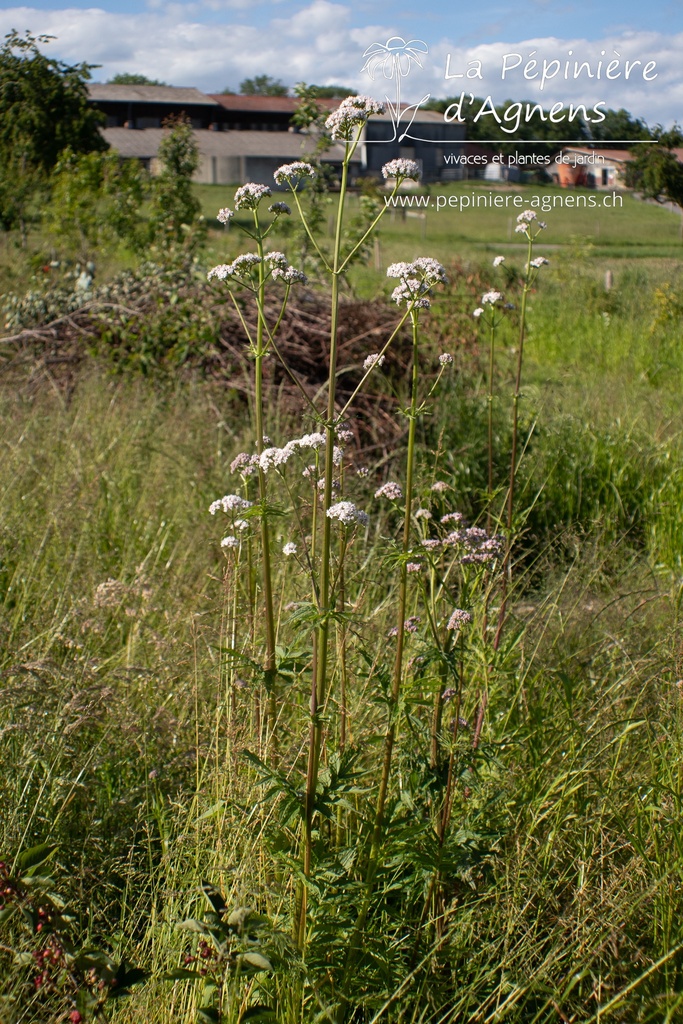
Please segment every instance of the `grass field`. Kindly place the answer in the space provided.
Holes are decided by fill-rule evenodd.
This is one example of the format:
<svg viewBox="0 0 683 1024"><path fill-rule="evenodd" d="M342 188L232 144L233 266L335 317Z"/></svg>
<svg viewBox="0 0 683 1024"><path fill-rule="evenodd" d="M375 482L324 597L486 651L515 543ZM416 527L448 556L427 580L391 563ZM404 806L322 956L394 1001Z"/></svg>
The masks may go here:
<svg viewBox="0 0 683 1024"><path fill-rule="evenodd" d="M253 907L265 919L231 937L241 951L266 953L273 971L232 972L222 1009L223 1021L335 1022L337 983L348 960L369 852L393 654L389 638L400 588L396 556L397 514L373 496L380 482L402 479L406 457L405 430L381 445L357 435L346 453L346 487L371 521L348 545L343 606L332 628L335 671L323 717L326 739L305 954L292 939L309 721L309 593L305 565L278 554L295 533L290 517L272 519L278 659L276 754L267 733L270 696L261 667L260 584L250 561L231 562L208 504L237 486L229 463L253 444L249 405L228 387L195 373L115 374L102 353L79 367L73 392L0 362L0 860L10 864L21 849L51 843L49 890L69 908L74 942L145 968L151 977L106 1010L113 1024L167 1024L219 1018L195 1016L202 988L164 975L200 964L202 935L177 926L203 912L202 879L221 889L228 907ZM494 658L486 638L500 595L477 598L478 577L464 575L454 594L478 609L472 638L459 655L460 704L443 704L443 731L435 742L434 709L445 681L426 630L410 636L381 859L351 984L353 1024L589 1024L661 1024L683 1020L683 724L681 607L683 559L682 289L678 216L625 196L624 209L592 215L555 208L538 250L551 259L529 296L513 582L504 642ZM429 253L447 264L451 284L435 293L423 340L422 374L431 383L440 350L456 360L417 430L416 496L433 517L456 510L485 523L488 339L470 315L482 289L500 285L518 305L518 284L490 266L493 255L506 254L506 267L523 261L505 212L429 211L426 220L388 218L365 262L353 268L351 286L361 296L387 292L382 264ZM51 1024L71 1020L70 981L35 986L36 925L0 913L0 1023ZM498 329L494 402L496 516L505 498L518 327L511 319ZM276 444L315 425L277 393L266 404L266 428ZM390 359L376 408L394 417L406 396ZM209 234L207 266L239 252L233 228ZM308 514L309 493L298 475L276 502ZM231 199L231 189L199 187L206 217ZM427 618L430 600L415 586L406 611ZM448 831L440 831L444 793L455 778Z"/></svg>

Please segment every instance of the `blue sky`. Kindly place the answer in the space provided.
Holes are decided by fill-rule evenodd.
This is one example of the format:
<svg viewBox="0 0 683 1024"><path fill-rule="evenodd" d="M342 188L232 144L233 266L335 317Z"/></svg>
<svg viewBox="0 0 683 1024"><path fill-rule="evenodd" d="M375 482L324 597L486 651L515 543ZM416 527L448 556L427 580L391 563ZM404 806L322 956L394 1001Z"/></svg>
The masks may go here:
<svg viewBox="0 0 683 1024"><path fill-rule="evenodd" d="M482 97L489 92L497 103L509 98L544 102L604 102L610 106L623 106L652 123L683 122L683 6L679 0L602 0L519 0L514 6L491 0L457 3L439 0L425 7L399 0L392 5L374 0L346 3L341 0L304 0L300 3L272 0L194 0L188 2L81 0L60 4L52 0L39 0L21 7L5 2L0 11L0 34L14 27L57 36L48 51L63 59L101 64L93 78L103 81L118 71L138 71L176 85L195 85L208 92L229 86L235 89L244 77L267 72L291 85L298 81L339 82L383 98L384 84L360 74L364 48L394 35L425 40L430 50L423 69L413 69L402 95L452 95L467 83ZM539 93L538 84L519 77L502 83L499 71L502 54L512 51L542 59L566 59L569 48L578 59L596 63L603 48L609 58L657 61L657 80L648 82L638 79L601 82L553 80ZM447 82L443 74L448 53L454 68L466 68L468 59L482 61L482 79L471 83Z"/></svg>

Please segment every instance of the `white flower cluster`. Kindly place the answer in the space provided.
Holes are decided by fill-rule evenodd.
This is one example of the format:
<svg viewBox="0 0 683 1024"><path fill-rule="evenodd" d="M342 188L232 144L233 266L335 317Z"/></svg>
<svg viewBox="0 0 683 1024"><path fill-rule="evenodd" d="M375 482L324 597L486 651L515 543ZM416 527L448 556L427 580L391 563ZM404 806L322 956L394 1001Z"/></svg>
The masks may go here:
<svg viewBox="0 0 683 1024"><path fill-rule="evenodd" d="M244 476L250 476L255 470L258 463L258 456L242 452L237 455L230 465L230 471L234 473L238 471Z"/></svg>
<svg viewBox="0 0 683 1024"><path fill-rule="evenodd" d="M383 104L366 95L350 96L343 100L338 108L326 119L325 126L332 139L339 140L350 140L358 128L363 126L372 114L384 114L384 108Z"/></svg>
<svg viewBox="0 0 683 1024"><path fill-rule="evenodd" d="M408 278L401 281L399 285L392 291L391 299L399 305L404 304L413 308L422 309L429 309L431 305L430 301L425 297L423 293L428 290L428 286L423 282L415 278Z"/></svg>
<svg viewBox="0 0 683 1024"><path fill-rule="evenodd" d="M470 624L472 620L472 616L469 612L459 609L455 609L452 614L447 625L447 630L459 630L464 626Z"/></svg>
<svg viewBox="0 0 683 1024"><path fill-rule="evenodd" d="M390 265L387 270L387 276L404 279L417 277L430 287L438 283L448 283L445 269L436 259L429 257L419 257L410 263L400 262Z"/></svg>
<svg viewBox="0 0 683 1024"><path fill-rule="evenodd" d="M262 262L260 257L256 254L252 253L247 253L239 256L230 264L223 264L212 268L207 275L208 279L216 278L224 281L227 277L236 276L244 278L248 278L256 267Z"/></svg>
<svg viewBox="0 0 683 1024"><path fill-rule="evenodd" d="M392 500L399 500L403 498L403 492L401 487L397 482L389 481L378 488L375 493L375 498L379 498L383 497Z"/></svg>
<svg viewBox="0 0 683 1024"><path fill-rule="evenodd" d="M499 291L492 290L482 295L481 301L483 305L487 304L492 305L502 300L503 296Z"/></svg>
<svg viewBox="0 0 683 1024"><path fill-rule="evenodd" d="M220 223L224 224L228 224L230 220L234 217L234 212L228 208L223 208L219 210L217 215L217 219Z"/></svg>
<svg viewBox="0 0 683 1024"><path fill-rule="evenodd" d="M515 229L515 233L523 233L529 235L531 225L534 221L539 230L546 228L547 224L542 221L538 221L537 214L532 210L524 210L517 218L517 225Z"/></svg>
<svg viewBox="0 0 683 1024"><path fill-rule="evenodd" d="M443 353L439 355L439 361L440 365L444 367L450 365L452 365L454 361L453 356L449 353Z"/></svg>
<svg viewBox="0 0 683 1024"><path fill-rule="evenodd" d="M531 268L538 269L544 265L548 265L549 263L548 259L544 257L540 256L531 260L529 265Z"/></svg>
<svg viewBox="0 0 683 1024"><path fill-rule="evenodd" d="M473 317L477 318L477 319L483 315L484 311L485 310L481 307L477 307L473 312Z"/></svg>
<svg viewBox="0 0 683 1024"><path fill-rule="evenodd" d="M267 186L255 183L247 183L236 190L234 199L235 209L246 209L255 210L262 199L272 195L271 189Z"/></svg>
<svg viewBox="0 0 683 1024"><path fill-rule="evenodd" d="M368 524L369 520L369 516L352 502L348 501L341 501L329 507L326 513L327 517L334 519L345 525L355 525L357 522L364 526Z"/></svg>
<svg viewBox="0 0 683 1024"><path fill-rule="evenodd" d="M239 541L237 537L231 535L224 537L221 541L221 547L231 549L239 547Z"/></svg>
<svg viewBox="0 0 683 1024"><path fill-rule="evenodd" d="M414 516L415 519L418 520L422 519L429 520L432 518L432 514L430 510L425 508L420 508L415 511Z"/></svg>
<svg viewBox="0 0 683 1024"><path fill-rule="evenodd" d="M381 367L385 361L385 355L374 353L366 357L363 363L364 370L369 371L374 366Z"/></svg>
<svg viewBox="0 0 683 1024"><path fill-rule="evenodd" d="M289 441L281 448L269 444L262 452L260 457L256 455L250 456L245 453L238 455L231 465L232 472L238 470L244 475L248 475L252 470L252 466L259 466L264 473L273 468L278 468L286 464L293 455L323 448L326 443L325 434L317 431ZM340 465L343 458L342 448L334 445L333 452L333 461L335 465Z"/></svg>
<svg viewBox="0 0 683 1024"><path fill-rule="evenodd" d="M495 257L492 264L494 268L496 268L501 265L505 260L505 256L500 255L500 256Z"/></svg>
<svg viewBox="0 0 683 1024"><path fill-rule="evenodd" d="M286 284L292 284L297 283L306 284L308 279L304 273L290 265L285 268L277 267L272 271L272 279L280 279Z"/></svg>
<svg viewBox="0 0 683 1024"><path fill-rule="evenodd" d="M296 554L297 550L297 545L293 542L287 542L283 547L282 551L285 556L290 556Z"/></svg>
<svg viewBox="0 0 683 1024"><path fill-rule="evenodd" d="M280 201L272 204L268 207L268 212L272 213L276 216L283 214L287 215L291 215L291 209L289 205L284 202Z"/></svg>
<svg viewBox="0 0 683 1024"><path fill-rule="evenodd" d="M392 179L402 180L407 179L418 181L421 176L421 169L418 163L414 160L403 158L398 158L388 161L382 168L382 174L385 180Z"/></svg>
<svg viewBox="0 0 683 1024"><path fill-rule="evenodd" d="M210 280L214 278L222 280L235 276L248 280L257 266L262 262L270 266L273 279L280 279L290 284L299 282L306 283L307 279L304 273L291 266L284 254L278 251L274 251L265 255L263 259L254 253L247 253L239 256L230 264L224 264L213 267L206 276Z"/></svg>
<svg viewBox="0 0 683 1024"><path fill-rule="evenodd" d="M317 175L313 166L309 163L301 161L296 161L291 163L282 165L274 172L274 180L279 185L287 184L292 185L292 181L297 181L302 178L308 177L313 178Z"/></svg>
<svg viewBox="0 0 683 1024"><path fill-rule="evenodd" d="M227 514L234 512L241 512L253 506L253 502L247 500L238 495L230 494L211 503L209 507L209 513L214 516L218 511L222 511Z"/></svg>

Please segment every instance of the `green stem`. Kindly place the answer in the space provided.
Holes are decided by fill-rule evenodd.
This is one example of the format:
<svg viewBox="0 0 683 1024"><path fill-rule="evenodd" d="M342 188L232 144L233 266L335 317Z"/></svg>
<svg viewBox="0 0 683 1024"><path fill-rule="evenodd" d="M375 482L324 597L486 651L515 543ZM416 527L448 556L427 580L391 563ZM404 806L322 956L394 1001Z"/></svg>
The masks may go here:
<svg viewBox="0 0 683 1024"><path fill-rule="evenodd" d="M259 465L258 473L259 483L259 496L262 508L261 527L266 638L266 655L264 665L264 681L268 697L268 728L267 751L275 742L275 729L277 708L274 687L276 672L275 643L275 621L273 597L269 526L267 515L267 489L265 473ZM263 417L263 360L267 346L264 346L265 324L265 277L263 261L258 265L259 273L258 289L256 294L258 313L256 336L255 365L255 406L257 454L261 456L263 449L264 426ZM263 259L263 245L258 223L258 214L254 210L254 217L256 226L258 255Z"/></svg>
<svg viewBox="0 0 683 1024"><path fill-rule="evenodd" d="M331 315L325 460L321 560L319 594L319 624L317 630L317 662L311 688L311 718L304 814L303 874L306 878L310 875L312 859L312 829L321 749L323 726L320 716L326 700L327 668L330 609L331 530L332 520L326 514L332 503L332 487L334 471L335 409L338 339L340 256L344 205L348 182L348 166L354 147L347 144L343 165L335 235L332 275ZM307 912L305 886L298 901L300 907L297 934L298 946L304 948Z"/></svg>
<svg viewBox="0 0 683 1024"><path fill-rule="evenodd" d="M487 507L487 530L490 534L492 513L491 504L493 497L493 389L495 324L492 310L490 327L489 368L488 393L488 484Z"/></svg>
<svg viewBox="0 0 683 1024"><path fill-rule="evenodd" d="M500 607L494 645L494 650L498 651L506 616L512 540L511 534L514 509L515 486L517 467L518 429L518 417L525 334L527 300L533 268L531 266L534 239L529 226L528 231L528 245L526 273L522 295L515 386L513 401L512 445L510 465L510 475L508 491L506 524L508 535L505 555L502 570L502 590Z"/></svg>
<svg viewBox="0 0 683 1024"><path fill-rule="evenodd" d="M407 595L407 556L410 549L411 519L416 429L418 414L417 394L419 365L418 360L418 311L411 310L413 356L406 478L405 511L399 595L397 628L398 632L387 727L385 735L382 772L375 810L371 847L366 874L363 902L355 923L349 946L342 987L342 1000L345 1004L347 985L357 956L360 951L359 944L369 909L376 875L378 871L386 801L397 729L398 708L401 691Z"/></svg>

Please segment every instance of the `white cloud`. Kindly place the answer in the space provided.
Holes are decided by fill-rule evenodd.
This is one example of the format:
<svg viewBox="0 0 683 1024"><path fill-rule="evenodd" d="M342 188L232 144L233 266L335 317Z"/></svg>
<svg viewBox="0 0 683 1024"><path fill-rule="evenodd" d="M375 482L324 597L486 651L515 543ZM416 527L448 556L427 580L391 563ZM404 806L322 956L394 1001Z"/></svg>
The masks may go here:
<svg viewBox="0 0 683 1024"><path fill-rule="evenodd" d="M0 10L0 35L14 28L57 36L48 52L70 62L86 61L103 65L94 76L103 81L120 71L134 71L178 85L193 85L210 92L264 72L291 84L301 80L320 83L340 82L382 98L386 83L360 76L363 50L373 41L383 42L399 30L390 24L365 26L354 24L354 11L348 4L314 0L285 19L278 16L283 7L272 5L272 21L260 28L245 7L246 0L206 0L185 4L149 0L147 9L134 14L117 13L99 8L40 11L26 6ZM426 39L431 48L423 70L415 67L401 89L404 98L418 99L426 92L439 96L458 94L462 89L484 97L490 93L497 103L507 99L526 99L548 105L559 101L590 104L602 99L610 107L624 107L651 123L671 123L683 113L683 71L680 60L683 35L624 31L605 40L541 38L517 39L463 48L454 38ZM541 92L537 81L525 81L519 68L503 83L500 72L502 54L517 51L525 57L534 49L536 59L588 60L594 68L604 48L606 62L616 49L624 60L657 61L657 79L643 82L642 74L613 81L554 77ZM453 72L465 69L469 59L480 59L484 70L484 80L443 79L448 52ZM203 22L208 7L213 11L211 23ZM216 22L216 12L223 10L225 20Z"/></svg>

